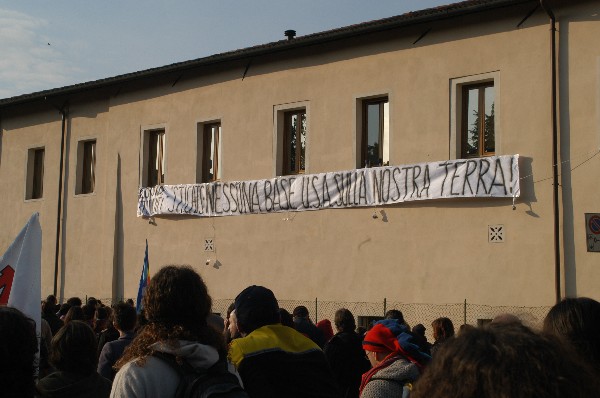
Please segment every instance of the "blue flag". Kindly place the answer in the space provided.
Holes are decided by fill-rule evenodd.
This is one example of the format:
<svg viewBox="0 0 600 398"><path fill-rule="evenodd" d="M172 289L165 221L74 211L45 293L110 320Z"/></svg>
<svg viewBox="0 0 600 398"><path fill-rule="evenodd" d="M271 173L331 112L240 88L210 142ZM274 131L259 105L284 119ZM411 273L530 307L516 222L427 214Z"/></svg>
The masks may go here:
<svg viewBox="0 0 600 398"><path fill-rule="evenodd" d="M145 290L150 282L149 271L148 248L148 244L146 239L146 246L144 260L140 280L137 298L136 306L136 310L138 314L140 313L143 308L143 304L142 300L144 295Z"/></svg>

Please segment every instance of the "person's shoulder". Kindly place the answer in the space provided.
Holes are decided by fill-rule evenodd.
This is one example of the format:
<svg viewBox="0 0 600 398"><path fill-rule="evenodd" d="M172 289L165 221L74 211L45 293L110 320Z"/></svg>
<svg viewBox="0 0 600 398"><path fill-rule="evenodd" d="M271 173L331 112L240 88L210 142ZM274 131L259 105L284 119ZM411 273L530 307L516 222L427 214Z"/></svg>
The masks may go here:
<svg viewBox="0 0 600 398"><path fill-rule="evenodd" d="M105 392L110 392L112 385L112 381L106 378L95 372L94 373L92 377L93 377L95 386L96 386L97 390Z"/></svg>
<svg viewBox="0 0 600 398"><path fill-rule="evenodd" d="M330 342L335 340L336 344L346 345L354 345L356 344L361 345L362 341L361 337L357 334L353 332L341 332L336 334L331 338Z"/></svg>
<svg viewBox="0 0 600 398"><path fill-rule="evenodd" d="M366 384L360 396L362 398L377 398L397 396L401 397L404 390L404 385L405 384L389 380L373 379Z"/></svg>
<svg viewBox="0 0 600 398"><path fill-rule="evenodd" d="M151 356L143 358L136 358L128 362L120 368L117 374L119 376L129 378L141 378L150 373L153 373L158 370L160 371L170 368L168 364L165 363L161 360Z"/></svg>
<svg viewBox="0 0 600 398"><path fill-rule="evenodd" d="M152 396L159 396L157 392L170 390L171 389L175 390L179 378L175 370L163 361L154 357L150 356L142 359L137 358L127 363L117 372L113 381L111 396L116 397L146 397L149 392Z"/></svg>
<svg viewBox="0 0 600 398"><path fill-rule="evenodd" d="M417 366L410 361L402 357L397 357L390 365L380 369L379 371L372 376L372 380L384 380L398 382L415 381L419 377L420 373Z"/></svg>
<svg viewBox="0 0 600 398"><path fill-rule="evenodd" d="M337 333L325 344L325 348L330 347L340 347L344 346L348 344L348 337L340 333Z"/></svg>

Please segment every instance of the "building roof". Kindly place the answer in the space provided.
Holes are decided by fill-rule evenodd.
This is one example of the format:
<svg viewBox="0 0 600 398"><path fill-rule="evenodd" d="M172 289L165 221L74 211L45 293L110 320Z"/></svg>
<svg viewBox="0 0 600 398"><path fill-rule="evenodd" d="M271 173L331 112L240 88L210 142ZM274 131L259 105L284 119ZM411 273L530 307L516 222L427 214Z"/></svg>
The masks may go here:
<svg viewBox="0 0 600 398"><path fill-rule="evenodd" d="M495 9L526 3L537 3L537 0L468 0L460 2L407 13L392 17L362 23L302 36L291 39L286 39L200 58L101 79L2 99L0 99L0 108L15 105L42 100L57 96L63 96L138 80L155 77L169 73L178 72L214 64L246 59L293 49L305 47L403 27L442 20Z"/></svg>

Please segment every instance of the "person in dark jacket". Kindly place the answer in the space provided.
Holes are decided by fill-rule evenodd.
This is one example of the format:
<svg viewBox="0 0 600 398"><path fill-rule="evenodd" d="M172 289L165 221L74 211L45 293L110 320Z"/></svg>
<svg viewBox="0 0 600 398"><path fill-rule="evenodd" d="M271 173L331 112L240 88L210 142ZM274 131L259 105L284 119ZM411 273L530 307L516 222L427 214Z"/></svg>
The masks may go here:
<svg viewBox="0 0 600 398"><path fill-rule="evenodd" d="M34 396L35 390L35 370L34 363L36 354L38 350L38 341L36 335L35 322L16 308L5 306L0 306L0 386L1 396L7 398L30 398Z"/></svg>
<svg viewBox="0 0 600 398"><path fill-rule="evenodd" d="M322 351L315 343L294 329L280 324L279 307L273 292L265 287L253 285L243 290L235 300L235 310L238 322L238 327L242 337L232 341L229 350L229 360L237 368L247 393L251 398L268 397L306 398L317 397L321 398L340 397L335 381Z"/></svg>
<svg viewBox="0 0 600 398"><path fill-rule="evenodd" d="M344 398L358 398L359 388L362 374L366 372L371 367L369 362L362 347L362 338L355 331L356 326L355 319L350 310L342 308L336 311L334 318L334 322L337 332L328 343L324 346L324 352L335 378Z"/></svg>
<svg viewBox="0 0 600 398"><path fill-rule="evenodd" d="M119 337L116 341L107 342L102 349L99 359L97 369L99 374L108 379L113 380L116 373L113 367L117 361L122 356L125 349L133 340L134 336L134 331L137 319L137 314L134 308L124 303L120 303L114 306L113 323L119 333Z"/></svg>
<svg viewBox="0 0 600 398"><path fill-rule="evenodd" d="M55 335L58 331L63 325L63 321L56 315L55 306L51 301L44 301L42 305L42 319L46 320L50 327L52 335Z"/></svg>
<svg viewBox="0 0 600 398"><path fill-rule="evenodd" d="M431 350L432 344L428 342L425 333L426 329L423 324L416 324L412 329L412 333L415 339L415 343L421 347L421 351L425 352L426 354L431 355Z"/></svg>
<svg viewBox="0 0 600 398"><path fill-rule="evenodd" d="M90 326L84 322L75 320L68 323L59 330L52 340L52 344L50 356L50 362L58 370L39 380L37 387L37 391L40 397L49 398L67 397L72 398L109 398L112 382L96 373L96 337Z"/></svg>
<svg viewBox="0 0 600 398"><path fill-rule="evenodd" d="M304 306L297 306L293 311L293 320L296 330L308 337L320 347L324 347L325 343L325 337L322 332L312 321L309 316L308 308Z"/></svg>

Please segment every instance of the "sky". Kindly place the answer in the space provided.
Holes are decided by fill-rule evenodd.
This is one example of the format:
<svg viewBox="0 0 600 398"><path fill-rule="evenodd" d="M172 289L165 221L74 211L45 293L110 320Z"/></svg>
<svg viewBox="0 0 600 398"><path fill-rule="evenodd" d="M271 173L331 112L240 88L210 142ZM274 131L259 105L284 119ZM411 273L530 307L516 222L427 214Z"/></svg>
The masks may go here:
<svg viewBox="0 0 600 398"><path fill-rule="evenodd" d="M124 74L267 43L284 39L284 30L295 29L298 37L305 35L451 3L456 0L213 0L0 0L0 98L6 98Z"/></svg>

